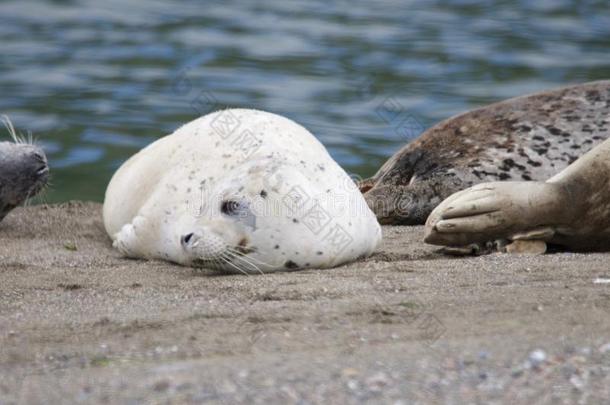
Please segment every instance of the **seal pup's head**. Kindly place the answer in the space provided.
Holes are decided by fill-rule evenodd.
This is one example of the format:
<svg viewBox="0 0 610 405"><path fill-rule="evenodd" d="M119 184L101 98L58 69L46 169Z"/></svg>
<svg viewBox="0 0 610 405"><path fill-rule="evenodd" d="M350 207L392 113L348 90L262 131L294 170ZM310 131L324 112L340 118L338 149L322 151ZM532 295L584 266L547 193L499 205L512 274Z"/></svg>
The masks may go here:
<svg viewBox="0 0 610 405"><path fill-rule="evenodd" d="M205 218L199 218L187 226L180 236L180 245L184 256L181 263L196 267L203 267L247 273L256 272L262 272L261 265L267 270L267 266L258 259L248 256L258 251L258 247L254 245L252 235L256 230L256 216L251 210L252 201L243 195L238 198L232 197L220 200L218 204L210 205Z"/></svg>
<svg viewBox="0 0 610 405"><path fill-rule="evenodd" d="M0 221L4 218L11 210L39 192L47 183L49 176L49 169L46 156L41 148L33 144L32 139L25 139L17 134L8 117L1 117L13 141L0 142Z"/></svg>
<svg viewBox="0 0 610 405"><path fill-rule="evenodd" d="M291 167L267 161L246 163L215 182L209 191L204 192L195 211L191 208L189 213L180 220L179 229L180 250L178 262L188 266L209 268L232 272L251 273L260 273L284 269L297 269L295 255L309 265L322 258L307 259L310 235L299 229L297 221L285 205L286 190L293 182L309 188L308 182L299 171ZM271 175L277 172L281 173L281 178L270 179Z"/></svg>

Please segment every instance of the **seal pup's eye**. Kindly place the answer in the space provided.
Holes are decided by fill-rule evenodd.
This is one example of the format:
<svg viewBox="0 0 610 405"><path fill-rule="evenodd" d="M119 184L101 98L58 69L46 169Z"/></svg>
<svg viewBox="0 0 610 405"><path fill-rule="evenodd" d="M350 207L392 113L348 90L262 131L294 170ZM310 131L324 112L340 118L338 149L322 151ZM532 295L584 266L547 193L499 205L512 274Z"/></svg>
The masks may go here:
<svg viewBox="0 0 610 405"><path fill-rule="evenodd" d="M183 248L196 247L199 243L199 239L201 238L197 235L193 233L189 233L181 236L180 241Z"/></svg>
<svg viewBox="0 0 610 405"><path fill-rule="evenodd" d="M240 203L236 201L232 200L226 200L222 202L221 207L221 212L226 215L236 215L239 211L240 207Z"/></svg>
<svg viewBox="0 0 610 405"><path fill-rule="evenodd" d="M184 245L189 243L194 235L194 233L190 233L181 237L181 243Z"/></svg>

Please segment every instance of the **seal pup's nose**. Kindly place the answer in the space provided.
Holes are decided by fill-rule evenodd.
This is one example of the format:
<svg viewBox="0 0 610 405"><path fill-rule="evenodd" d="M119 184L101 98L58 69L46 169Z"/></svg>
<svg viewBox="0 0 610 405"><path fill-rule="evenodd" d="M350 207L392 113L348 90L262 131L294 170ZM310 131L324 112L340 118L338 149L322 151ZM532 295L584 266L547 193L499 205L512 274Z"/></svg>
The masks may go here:
<svg viewBox="0 0 610 405"><path fill-rule="evenodd" d="M35 151L32 153L32 157L39 162L42 163L46 164L47 162L46 156L45 156L44 152L40 151Z"/></svg>
<svg viewBox="0 0 610 405"><path fill-rule="evenodd" d="M32 159L35 172L36 176L41 177L46 176L49 172L48 162L45 153L40 149L37 148L31 152L30 158Z"/></svg>

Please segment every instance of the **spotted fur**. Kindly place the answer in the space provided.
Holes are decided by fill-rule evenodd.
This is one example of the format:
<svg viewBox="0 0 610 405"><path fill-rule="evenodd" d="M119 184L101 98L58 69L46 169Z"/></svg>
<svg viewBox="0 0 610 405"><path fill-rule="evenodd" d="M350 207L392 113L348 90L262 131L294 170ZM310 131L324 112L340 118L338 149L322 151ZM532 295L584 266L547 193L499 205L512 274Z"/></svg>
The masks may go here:
<svg viewBox="0 0 610 405"><path fill-rule="evenodd" d="M610 81L598 81L515 98L497 103L450 118L429 129L417 139L404 147L387 161L373 177L362 182L360 186L369 205L383 224L423 224L430 213L440 202L455 192L482 182L511 180L515 181L544 180L564 169L586 152L610 137Z"/></svg>
<svg viewBox="0 0 610 405"><path fill-rule="evenodd" d="M133 156L115 173L107 189L104 205L104 224L118 251L129 257L166 260L189 266L250 273L332 267L371 254L381 241L381 229L355 184L331 157L321 143L307 130L289 119L268 112L240 109L230 109L209 114L185 125L172 134L158 140ZM243 140L247 138L251 140L247 145Z"/></svg>

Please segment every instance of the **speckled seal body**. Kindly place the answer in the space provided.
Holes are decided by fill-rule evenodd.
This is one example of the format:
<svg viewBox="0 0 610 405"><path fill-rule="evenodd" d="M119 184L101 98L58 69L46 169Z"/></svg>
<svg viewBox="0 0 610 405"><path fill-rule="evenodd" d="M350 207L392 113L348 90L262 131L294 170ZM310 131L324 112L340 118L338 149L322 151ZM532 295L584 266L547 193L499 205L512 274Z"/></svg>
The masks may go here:
<svg viewBox="0 0 610 405"><path fill-rule="evenodd" d="M544 180L564 169L578 158L610 136L610 81L597 81L515 98L497 103L450 118L432 127L389 159L372 178L362 181L360 185L367 201L382 224L423 224L430 213L440 202L455 192L482 182Z"/></svg>
<svg viewBox="0 0 610 405"><path fill-rule="evenodd" d="M19 137L6 117L5 124L13 139L12 143L8 141L0 142L0 221L14 208L35 195L46 185L49 175L49 169L46 156L41 148Z"/></svg>
<svg viewBox="0 0 610 405"><path fill-rule="evenodd" d="M106 230L121 253L130 257L169 260L183 265L252 273L286 269L319 268L331 267L371 254L381 240L380 226L355 184L330 156L322 144L303 127L284 117L260 111L241 109L231 109L209 114L183 126L172 134L158 140L129 159L114 175L107 189L104 205L104 219Z"/></svg>
<svg viewBox="0 0 610 405"><path fill-rule="evenodd" d="M562 171L545 182L499 182L483 183L457 193L444 200L431 214L426 222L425 241L429 243L448 246L469 246L497 240L509 242L507 248L517 245L516 252L522 252L530 246L534 247L536 253L545 252L547 243L581 251L610 250L610 138L588 152Z"/></svg>

